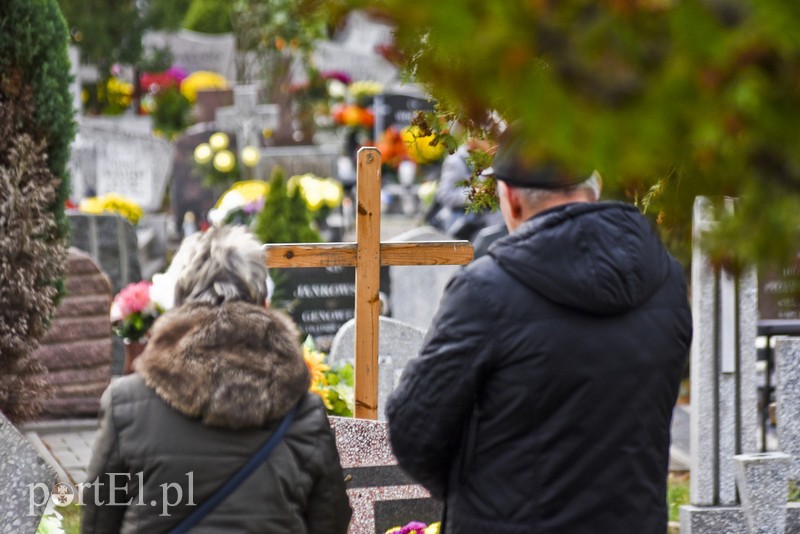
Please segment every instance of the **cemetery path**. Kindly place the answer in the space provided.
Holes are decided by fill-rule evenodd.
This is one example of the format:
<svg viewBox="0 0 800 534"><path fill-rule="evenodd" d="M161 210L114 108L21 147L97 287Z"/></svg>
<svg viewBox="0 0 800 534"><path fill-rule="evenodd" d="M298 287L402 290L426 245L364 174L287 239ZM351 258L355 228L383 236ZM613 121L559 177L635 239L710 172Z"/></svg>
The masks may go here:
<svg viewBox="0 0 800 534"><path fill-rule="evenodd" d="M19 429L36 449L39 453L56 471L59 481L65 481L73 484L85 482L88 465L92 454L92 447L98 427L97 419L70 419L29 423Z"/></svg>

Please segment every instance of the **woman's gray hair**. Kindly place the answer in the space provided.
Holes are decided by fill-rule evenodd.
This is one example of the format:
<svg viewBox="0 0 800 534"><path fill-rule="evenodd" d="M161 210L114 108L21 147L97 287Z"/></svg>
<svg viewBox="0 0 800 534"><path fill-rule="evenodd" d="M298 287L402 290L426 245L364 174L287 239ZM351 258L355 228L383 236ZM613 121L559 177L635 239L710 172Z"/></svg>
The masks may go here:
<svg viewBox="0 0 800 534"><path fill-rule="evenodd" d="M203 303L216 305L232 301L243 301L262 305L267 297L267 281L268 270L265 263L265 255L260 242L242 226L224 226L210 229L198 238L184 243L191 248L186 255L186 263L178 276L175 287L175 306L190 303Z"/></svg>

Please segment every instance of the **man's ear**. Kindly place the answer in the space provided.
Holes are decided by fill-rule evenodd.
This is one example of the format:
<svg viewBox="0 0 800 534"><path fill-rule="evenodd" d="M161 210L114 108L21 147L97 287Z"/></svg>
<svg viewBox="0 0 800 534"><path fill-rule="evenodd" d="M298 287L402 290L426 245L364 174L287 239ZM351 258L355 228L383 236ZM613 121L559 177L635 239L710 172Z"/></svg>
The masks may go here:
<svg viewBox="0 0 800 534"><path fill-rule="evenodd" d="M594 170L590 178L594 178L596 185L597 186L593 188L595 193L595 201L599 201L601 197L602 189L603 182L601 174L596 170Z"/></svg>
<svg viewBox="0 0 800 534"><path fill-rule="evenodd" d="M523 205L518 190L514 187L510 187L506 185L503 189L509 209L511 217L515 220L519 220L523 218Z"/></svg>

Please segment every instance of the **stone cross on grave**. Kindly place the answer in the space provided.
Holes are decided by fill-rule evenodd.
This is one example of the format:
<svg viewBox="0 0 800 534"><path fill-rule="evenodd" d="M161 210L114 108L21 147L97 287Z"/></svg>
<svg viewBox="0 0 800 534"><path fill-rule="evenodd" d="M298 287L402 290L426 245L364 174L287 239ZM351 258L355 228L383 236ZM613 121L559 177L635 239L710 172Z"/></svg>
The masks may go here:
<svg viewBox="0 0 800 534"><path fill-rule="evenodd" d="M216 128L236 133L237 148L241 149L247 146L259 146L260 133L265 129L273 129L277 127L278 121L278 106L273 104L257 104L258 96L258 85L240 85L233 88L234 105L229 107L221 107L216 110L215 121Z"/></svg>
<svg viewBox="0 0 800 534"><path fill-rule="evenodd" d="M380 243L381 154L375 147L363 147L357 153L357 200L356 243L302 244L265 244L267 266L271 268L327 267L332 266L355 267L355 417L376 420L378 412L378 343L380 267L398 265L465 265L473 259L473 250L469 241L392 242Z"/></svg>

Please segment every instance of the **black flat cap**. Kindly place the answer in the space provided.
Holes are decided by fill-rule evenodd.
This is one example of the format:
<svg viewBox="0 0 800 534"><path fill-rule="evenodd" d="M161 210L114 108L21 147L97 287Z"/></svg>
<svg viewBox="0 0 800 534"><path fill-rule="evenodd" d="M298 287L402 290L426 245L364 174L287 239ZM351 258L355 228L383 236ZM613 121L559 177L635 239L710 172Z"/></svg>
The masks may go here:
<svg viewBox="0 0 800 534"><path fill-rule="evenodd" d="M522 133L520 126L515 124L508 127L501 135L497 151L492 166L482 171L481 176L490 176L514 186L548 189L560 189L576 185L586 180L588 176L578 176L568 172L560 165L550 162L537 162L527 151L531 145Z"/></svg>

